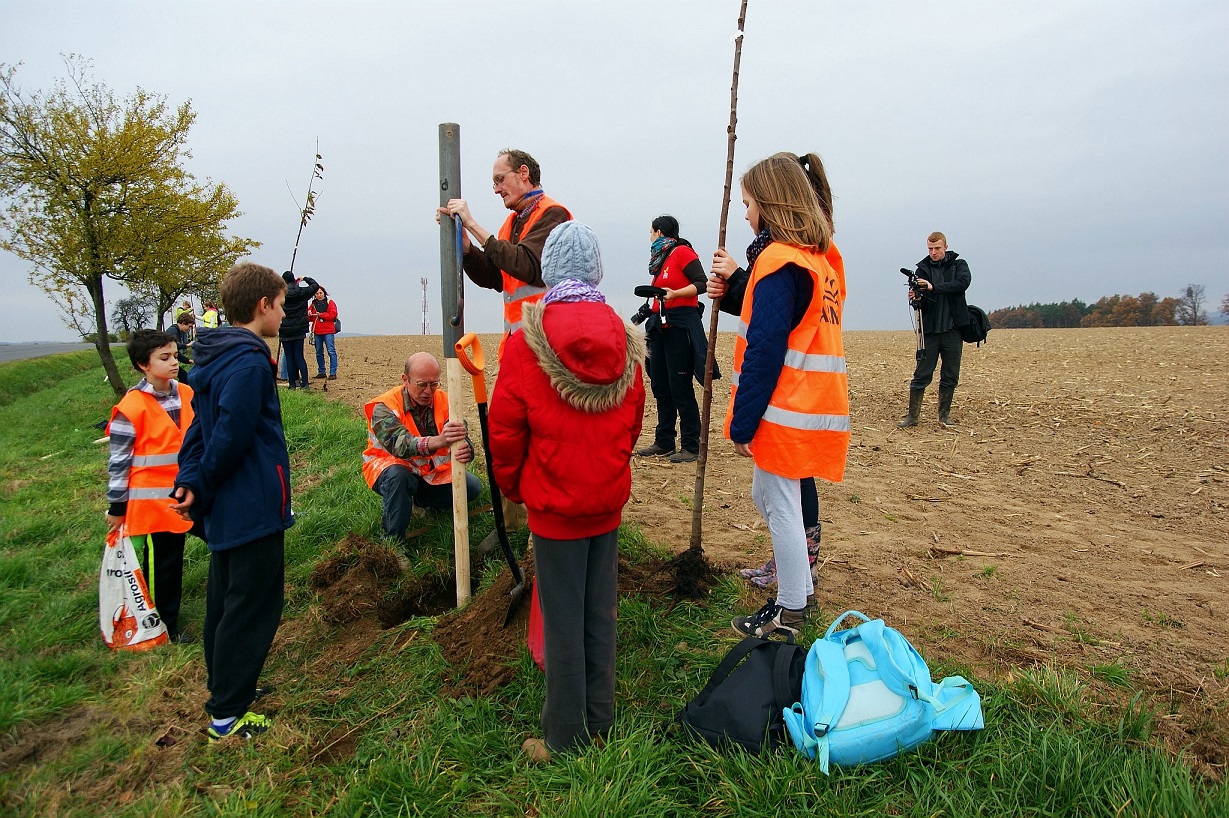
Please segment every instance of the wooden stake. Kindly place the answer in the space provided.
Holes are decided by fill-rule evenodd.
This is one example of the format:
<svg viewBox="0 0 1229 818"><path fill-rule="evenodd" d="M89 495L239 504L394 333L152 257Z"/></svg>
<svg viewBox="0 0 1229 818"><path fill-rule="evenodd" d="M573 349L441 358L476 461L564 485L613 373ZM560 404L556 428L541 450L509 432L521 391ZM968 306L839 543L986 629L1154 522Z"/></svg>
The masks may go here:
<svg viewBox="0 0 1229 818"><path fill-rule="evenodd" d="M717 340L720 299L715 299L710 305L711 312L701 411L701 430L692 508L692 528L689 548L702 552L701 537L705 474L708 454L712 396L712 377L715 361L715 349ZM737 25L731 87L731 97L729 123L727 127L727 159L719 231L718 248L725 248L727 221L731 195L737 119L737 92L747 4L747 0L742 0Z"/></svg>

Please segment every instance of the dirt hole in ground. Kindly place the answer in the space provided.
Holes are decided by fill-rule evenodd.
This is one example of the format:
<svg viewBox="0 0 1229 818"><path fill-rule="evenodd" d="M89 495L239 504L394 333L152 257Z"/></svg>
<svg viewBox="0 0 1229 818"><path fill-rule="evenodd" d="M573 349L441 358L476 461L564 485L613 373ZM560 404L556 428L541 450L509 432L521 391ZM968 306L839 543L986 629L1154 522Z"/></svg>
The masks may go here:
<svg viewBox="0 0 1229 818"><path fill-rule="evenodd" d="M320 594L320 609L323 620L334 627L370 618L376 620L383 629L394 627L416 616L437 616L455 607L455 576L451 574L430 574L419 577L403 576L398 555L385 546L356 535L349 535L340 542L336 552L317 564L308 579L309 586Z"/></svg>

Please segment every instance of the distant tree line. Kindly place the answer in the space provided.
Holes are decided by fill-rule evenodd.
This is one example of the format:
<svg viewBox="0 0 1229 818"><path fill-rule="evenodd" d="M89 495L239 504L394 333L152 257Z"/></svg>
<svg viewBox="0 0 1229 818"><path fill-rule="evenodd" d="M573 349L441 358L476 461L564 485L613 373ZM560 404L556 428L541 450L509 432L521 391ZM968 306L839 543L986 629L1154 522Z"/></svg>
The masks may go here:
<svg viewBox="0 0 1229 818"><path fill-rule="evenodd" d="M1070 328L1093 327L1184 326L1205 325L1209 323L1206 307L1206 295L1204 285L1187 285L1178 297L1159 298L1155 293L1145 292L1137 296L1125 295L1107 296L1090 305L1077 299L1058 303L1036 303L999 309L989 313L989 319L995 328ZM1229 294L1221 302L1220 311L1229 318Z"/></svg>

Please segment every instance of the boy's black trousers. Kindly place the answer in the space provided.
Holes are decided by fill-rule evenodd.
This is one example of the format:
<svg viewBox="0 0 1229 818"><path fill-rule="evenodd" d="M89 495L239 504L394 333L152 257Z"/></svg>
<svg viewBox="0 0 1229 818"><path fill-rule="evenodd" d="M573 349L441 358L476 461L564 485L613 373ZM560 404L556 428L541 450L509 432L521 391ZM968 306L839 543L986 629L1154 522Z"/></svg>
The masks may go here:
<svg viewBox="0 0 1229 818"><path fill-rule="evenodd" d="M244 715L254 698L257 682L279 624L284 602L284 532L280 531L257 540L229 549L211 552L203 640L207 669L207 683L211 696L204 707L216 720Z"/></svg>

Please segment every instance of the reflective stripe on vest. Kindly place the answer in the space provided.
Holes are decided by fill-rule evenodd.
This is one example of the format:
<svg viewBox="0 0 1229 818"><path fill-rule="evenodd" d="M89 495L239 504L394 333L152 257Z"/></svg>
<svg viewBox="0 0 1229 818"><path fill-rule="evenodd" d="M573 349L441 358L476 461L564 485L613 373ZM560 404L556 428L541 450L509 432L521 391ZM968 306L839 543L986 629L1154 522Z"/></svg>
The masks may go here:
<svg viewBox="0 0 1229 818"><path fill-rule="evenodd" d="M451 482L451 447L447 446L432 453L405 458L396 457L385 449L372 431L372 416L376 404L383 404L393 411L407 430L420 437L424 436L403 404L403 387L399 385L364 405L364 411L368 425L368 445L362 456L362 470L369 488L373 488L376 480L384 470L393 465L404 465L432 486ZM433 398L433 411L437 432L448 420L448 396L442 389L436 389Z"/></svg>
<svg viewBox="0 0 1229 818"><path fill-rule="evenodd" d="M511 276L501 270L503 289L505 338L500 343L497 357L501 357L506 337L520 328L524 303L535 303L544 296L548 288L527 283ZM537 222L548 209L563 206L543 193L522 226L519 234L522 238L535 226ZM512 230L517 214L514 212L509 215L497 234L498 239L511 242ZM572 217L570 212L563 208L569 221Z"/></svg>
<svg viewBox="0 0 1229 818"><path fill-rule="evenodd" d="M132 466L137 467L147 467L173 465L177 465L178 459L178 452L166 454L138 456L134 455L132 459Z"/></svg>
<svg viewBox="0 0 1229 818"><path fill-rule="evenodd" d="M182 533L191 529L192 523L169 509L173 501L170 496L178 473L178 454L182 445L184 433L193 420L192 401L193 391L185 384L176 382L181 404L179 425L175 424L154 395L137 390L129 390L112 411L112 421L119 412L132 424L135 434L128 479L128 497L124 527L131 535L142 535L160 532Z"/></svg>
<svg viewBox="0 0 1229 818"><path fill-rule="evenodd" d="M833 247L826 255L773 241L757 258L748 282L736 341L730 401L724 430L728 439L746 346L747 328L752 314L755 285L790 262L810 272L814 289L811 301L799 325L790 332L783 366L767 407L750 444L756 465L768 472L790 478L816 476L835 482L842 480L850 435L847 371L841 335L841 315L845 294L843 262Z"/></svg>

